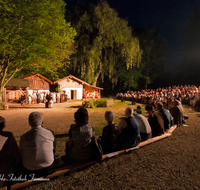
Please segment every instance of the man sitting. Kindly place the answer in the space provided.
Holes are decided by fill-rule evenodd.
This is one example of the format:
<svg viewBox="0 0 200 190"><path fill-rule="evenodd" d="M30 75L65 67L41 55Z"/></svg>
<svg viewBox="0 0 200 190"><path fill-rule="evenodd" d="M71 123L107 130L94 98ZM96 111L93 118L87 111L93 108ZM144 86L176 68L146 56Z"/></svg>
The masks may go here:
<svg viewBox="0 0 200 190"><path fill-rule="evenodd" d="M172 116L174 119L174 124L180 126L182 125L183 119L183 110L179 104L179 101L175 100L174 102L173 100L173 106L170 110L170 112Z"/></svg>
<svg viewBox="0 0 200 190"><path fill-rule="evenodd" d="M161 113L164 120L164 126L166 133L171 127L171 121L172 117L169 111L163 107L163 103L162 102L158 102L156 108L157 106L157 110Z"/></svg>
<svg viewBox="0 0 200 190"><path fill-rule="evenodd" d="M126 149L137 146L141 141L140 132L139 126L136 120L131 116L133 112L132 108L126 108L125 113L125 118L122 118L118 125L120 133L119 136L118 141L118 145L117 149L119 150Z"/></svg>
<svg viewBox="0 0 200 190"><path fill-rule="evenodd" d="M11 174L15 174L19 166L21 161L21 157L19 149L16 141L12 133L8 131L3 131L3 130L5 127L6 119L0 116L0 177L0 187L7 185L8 182L10 178L9 175ZM6 180L1 180L4 179Z"/></svg>
<svg viewBox="0 0 200 190"><path fill-rule="evenodd" d="M142 114L141 105L140 107L138 104L137 109L133 110L137 112L135 113Z"/></svg>
<svg viewBox="0 0 200 190"><path fill-rule="evenodd" d="M164 134L164 121L160 112L154 111L152 106L151 105L147 105L145 108L145 109L148 113L149 115L148 120L152 130L152 137L159 136L163 134Z"/></svg>
<svg viewBox="0 0 200 190"><path fill-rule="evenodd" d="M45 176L54 171L54 140L54 136L51 131L42 127L44 117L42 113L36 112L32 112L29 116L29 125L31 126L31 130L22 135L20 139L20 148L22 159L25 174L30 174L35 176L32 177L38 177Z"/></svg>
<svg viewBox="0 0 200 190"><path fill-rule="evenodd" d="M114 113L111 111L106 111L105 114L105 120L106 120L108 125L107 126L103 128L103 132L101 137L98 139L100 140L104 155L105 154L106 154L114 151L117 145L117 138L119 134L119 131L117 125L113 122L114 118Z"/></svg>
<svg viewBox="0 0 200 190"><path fill-rule="evenodd" d="M134 118L135 118L139 125L140 131L141 141L144 141L152 137L151 128L148 121L145 116L142 115L137 113L136 109L133 113Z"/></svg>

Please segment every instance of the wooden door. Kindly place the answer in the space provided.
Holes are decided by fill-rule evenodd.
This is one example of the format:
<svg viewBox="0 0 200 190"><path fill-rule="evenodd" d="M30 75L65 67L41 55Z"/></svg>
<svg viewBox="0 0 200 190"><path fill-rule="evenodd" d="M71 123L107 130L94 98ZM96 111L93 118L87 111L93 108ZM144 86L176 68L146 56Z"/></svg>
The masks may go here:
<svg viewBox="0 0 200 190"><path fill-rule="evenodd" d="M77 95L77 90L74 90L74 95L73 99L76 100L77 98L76 99Z"/></svg>

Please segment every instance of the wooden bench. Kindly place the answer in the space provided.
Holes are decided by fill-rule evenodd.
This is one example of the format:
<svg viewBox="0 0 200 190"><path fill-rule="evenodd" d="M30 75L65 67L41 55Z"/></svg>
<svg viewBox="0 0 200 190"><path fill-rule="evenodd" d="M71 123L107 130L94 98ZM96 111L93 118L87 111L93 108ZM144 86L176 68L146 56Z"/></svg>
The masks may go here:
<svg viewBox="0 0 200 190"><path fill-rule="evenodd" d="M102 160L108 159L117 155L119 155L123 153L125 153L138 149L142 147L160 140L168 137L172 135L172 133L176 128L178 126L174 125L169 129L168 133L163 134L163 135L148 139L148 140L142 142L136 147L111 153L107 154L102 156ZM87 161L87 162L80 164L67 165L59 168L58 167L57 171L51 174L44 178L45 179L49 179L54 178L72 171L84 169L84 168L92 165L99 162L95 161ZM17 183L11 186L11 190L14 190L27 187L41 182L43 181L39 181L35 180L37 181L27 181L19 183ZM7 187L1 187L0 190L7 190Z"/></svg>

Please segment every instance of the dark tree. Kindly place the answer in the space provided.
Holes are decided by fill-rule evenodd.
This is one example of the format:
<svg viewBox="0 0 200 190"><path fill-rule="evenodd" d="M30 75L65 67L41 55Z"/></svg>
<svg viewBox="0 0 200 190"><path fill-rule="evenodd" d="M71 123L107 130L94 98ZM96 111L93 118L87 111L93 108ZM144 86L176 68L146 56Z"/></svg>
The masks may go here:
<svg viewBox="0 0 200 190"><path fill-rule="evenodd" d="M197 80L198 82L200 79L200 73L199 75L200 67L200 6L196 7L193 13L189 19L187 26L183 34L184 41L183 42L184 46L183 53L183 62L180 69L180 73L179 76L183 78L182 79L181 81L185 83L197 84Z"/></svg>
<svg viewBox="0 0 200 190"><path fill-rule="evenodd" d="M136 32L139 38L140 46L141 50L143 51L141 65L145 65L143 71L143 76L145 81L145 85L144 88L147 89L147 85L154 81L155 79L160 77L162 76L164 72L163 67L164 62L166 57L165 40L158 32L157 28L155 27L150 27L146 29L137 29Z"/></svg>

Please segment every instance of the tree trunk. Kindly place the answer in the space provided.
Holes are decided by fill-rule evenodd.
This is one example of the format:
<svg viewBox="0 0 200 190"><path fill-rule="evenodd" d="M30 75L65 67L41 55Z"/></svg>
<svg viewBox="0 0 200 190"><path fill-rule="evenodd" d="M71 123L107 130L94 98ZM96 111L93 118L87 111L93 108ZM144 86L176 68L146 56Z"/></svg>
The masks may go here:
<svg viewBox="0 0 200 190"><path fill-rule="evenodd" d="M97 81L99 76L100 76L102 70L103 64L102 64L99 69L99 70L96 74L94 80L95 81L91 84L94 86L96 86Z"/></svg>

